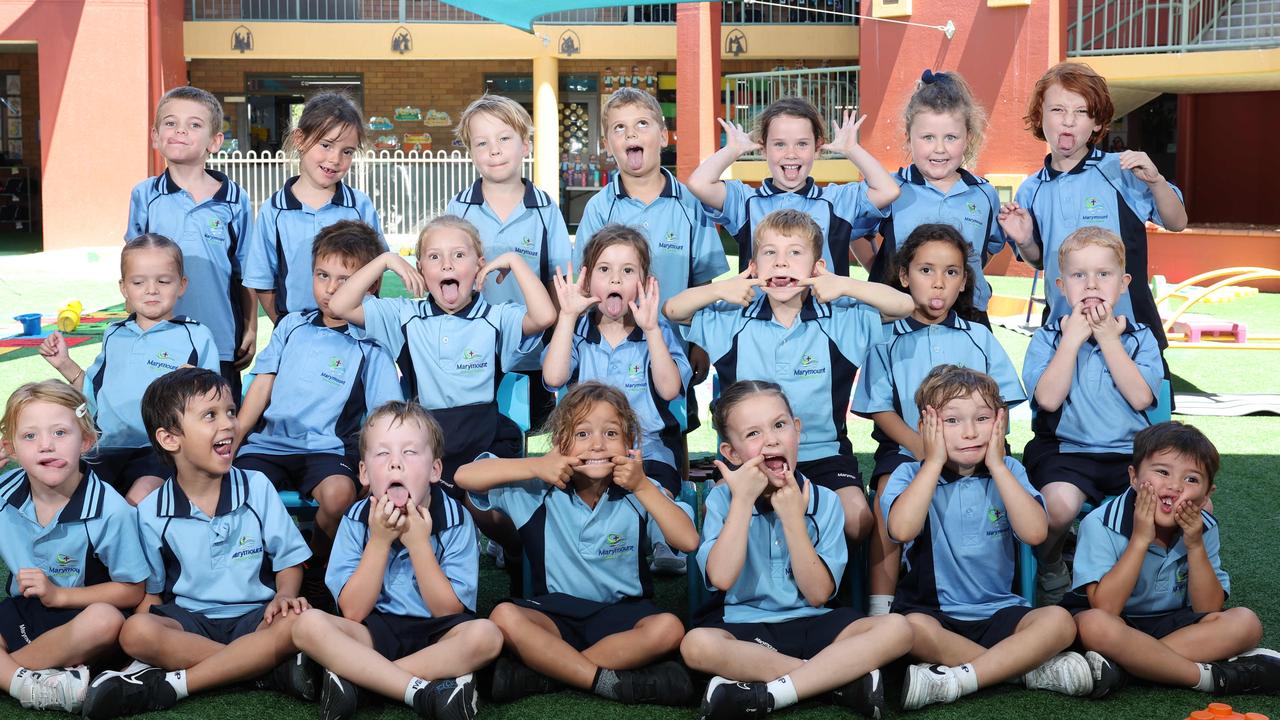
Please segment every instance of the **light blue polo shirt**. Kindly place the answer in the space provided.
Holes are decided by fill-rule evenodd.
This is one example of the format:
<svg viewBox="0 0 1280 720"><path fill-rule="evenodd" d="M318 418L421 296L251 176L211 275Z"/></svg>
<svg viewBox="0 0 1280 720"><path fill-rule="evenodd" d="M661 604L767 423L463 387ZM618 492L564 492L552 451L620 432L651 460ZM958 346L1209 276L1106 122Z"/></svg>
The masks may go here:
<svg viewBox="0 0 1280 720"><path fill-rule="evenodd" d="M179 483L172 477L138 504L138 520L146 559L151 571L145 590L183 608L213 618L235 618L262 607L276 596L275 574L306 561L312 554L269 480L262 473L234 468L222 480L215 516L209 517L190 501Z"/></svg>
<svg viewBox="0 0 1280 720"><path fill-rule="evenodd" d="M820 227L824 238L822 256L833 273L845 276L849 275L849 248L855 228L872 226L885 216L885 211L875 207L868 198L865 182L832 184L820 188L811 176L802 187L794 191L787 191L776 188L771 178L766 178L759 187L753 188L738 180L724 181L726 195L721 211L707 205L703 206L711 220L723 226L738 242L739 272L745 271L754 256L754 230L768 213L780 210L799 210L811 216Z"/></svg>
<svg viewBox="0 0 1280 720"><path fill-rule="evenodd" d="M1100 581L1112 569L1126 549L1133 531L1133 519L1137 492L1131 488L1095 509L1081 521L1073 568L1073 591L1087 600L1087 586ZM1168 549L1153 541L1147 549L1136 584L1125 604L1123 614L1129 616L1145 616L1158 615L1190 607L1188 550L1179 529L1175 543ZM1221 567L1219 525L1212 514L1202 509L1203 529L1203 545L1217 577L1225 593L1230 594L1230 578Z"/></svg>
<svg viewBox="0 0 1280 720"><path fill-rule="evenodd" d="M275 291L276 310L280 315L316 307L313 289L312 255L314 239L321 230L342 220L358 220L370 225L378 235L383 250L387 250L378 213L367 195L341 182L337 182L331 202L316 210L301 202L292 190L299 177L295 176L260 206L245 262L244 285L257 290Z"/></svg>
<svg viewBox="0 0 1280 720"><path fill-rule="evenodd" d="M249 435L239 453L290 454L317 453L340 454L356 450L360 430L367 413L385 402L403 399L394 362L389 353L374 340L357 338L348 327L327 328L319 309L285 315L275 328L267 348L259 354L254 369L256 375L276 375L269 404L263 414L265 428Z"/></svg>
<svg viewBox="0 0 1280 720"><path fill-rule="evenodd" d="M193 320L180 316L160 322L144 332L137 324L135 314L111 324L104 332L101 352L85 372L84 392L101 434L99 445L104 448L134 448L151 446L141 415L141 402L144 392L155 379L185 364L220 372L220 355L209 329Z"/></svg>
<svg viewBox="0 0 1280 720"><path fill-rule="evenodd" d="M957 229L970 246L967 263L974 278L973 306L978 310L985 311L992 293L990 285L985 278L983 268L992 255L1000 252L1007 240L997 220L1001 204L996 190L988 181L961 168L960 178L946 193L928 181L914 164L900 170L893 176L902 192L887 210L887 217L879 223L878 232L883 238L868 276L872 281L888 283L897 279L892 277L894 257L912 231L922 224L937 223L949 225Z"/></svg>
<svg viewBox="0 0 1280 720"><path fill-rule="evenodd" d="M735 583L727 592L722 593L723 613L722 621L728 623L782 622L827 613L831 608L810 606L795 581L790 553L781 521L768 503L757 500L748 529L745 560ZM847 544L844 534L844 513L836 492L824 487L811 484L811 494L805 515L807 534L817 553L831 575L834 585L832 597L837 593L847 561ZM733 498L729 486L721 483L707 495L701 544L696 559L705 577L708 558L722 531ZM704 580L711 593L721 593L709 580ZM803 486L807 479L797 473L797 482Z"/></svg>
<svg viewBox="0 0 1280 720"><path fill-rule="evenodd" d="M638 327L616 347L610 347L599 331L596 321L599 316L593 311L578 319L570 352L570 376L566 385L571 386L584 381L597 380L614 386L624 391L640 422L642 433L642 452L645 460L655 460L676 468L675 450L679 445L681 437L679 421L671 412L670 401L663 399L655 387L650 371L650 356L644 332ZM692 376L692 370L677 335L665 318L659 318L659 330L680 375L682 388L688 386ZM560 389L548 386L552 392Z"/></svg>
<svg viewBox="0 0 1280 720"><path fill-rule="evenodd" d="M802 421L802 434L798 459L804 462L838 455L853 455L846 428L849 403L855 375L872 345L881 339L881 318L877 309L844 296L830 303L818 303L810 293L790 329L775 321L768 297L759 291L755 299L746 309L720 300L696 313L687 339L706 349L723 388L739 380L759 379L777 382L783 389L793 410Z"/></svg>
<svg viewBox="0 0 1280 720"><path fill-rule="evenodd" d="M125 241L146 233L157 233L174 241L181 248L188 284L186 292L177 300L173 313L193 318L207 326L214 337L222 362L232 361L244 330L241 298L236 286L241 284L242 269L247 259L252 212L249 199L242 188L222 173L206 169L206 173L222 184L211 198L199 203L173 180L168 171L139 183L132 191Z"/></svg>
<svg viewBox="0 0 1280 720"><path fill-rule="evenodd" d="M450 583L457 598L471 613L476 610L479 553L475 527L470 515L460 504L442 492L439 485L433 482L430 486L431 548L443 574ZM325 583L334 598L338 598L360 563L370 538L369 516L371 500L366 498L354 504L343 517L338 527L325 576ZM382 587L374 606L377 612L409 617L430 618L432 614L423 599L409 552L400 541L395 540L388 553Z"/></svg>
<svg viewBox="0 0 1280 720"><path fill-rule="evenodd" d="M43 526L39 523L26 471L20 467L0 476L0 558L11 573L7 589L10 596L19 596L17 570L25 568L39 569L58 587L81 587L108 582L137 583L147 579L149 572L139 535L135 511L112 487L98 478L86 463L80 462L82 479L67 503L53 520Z"/></svg>
<svg viewBox="0 0 1280 720"><path fill-rule="evenodd" d="M651 252L651 275L658 278L662 302L691 287L707 284L729 269L716 227L692 193L667 170L662 168L666 184L657 199L647 205L629 195L616 170L607 185L587 202L575 238L574 257L576 266L581 267L586 243L594 233L607 224L620 223L636 229L648 240Z"/></svg>
<svg viewBox="0 0 1280 720"><path fill-rule="evenodd" d="M936 608L948 616L965 621L986 620L1005 607L1028 606L1027 601L1012 590L1019 541L1012 529L1005 504L994 480L985 473L966 477L944 469L930 504L927 520L917 538L905 544L903 558L907 567L898 584L894 602L909 606ZM888 517L894 502L908 487L921 467L920 462L902 464L893 473L880 500L884 517ZM1005 463L1023 490L1043 505L1043 498L1029 483L1024 468L1015 458L1005 456Z"/></svg>
<svg viewBox="0 0 1280 720"><path fill-rule="evenodd" d="M647 531L650 515L633 493L611 484L592 509L571 488L562 490L535 479L491 488L487 493L468 493L477 511L500 510L512 520L519 532L531 570L532 597L559 592L590 601L605 603L652 595L652 584L645 555L650 544ZM478 459L495 457L485 452Z"/></svg>
<svg viewBox="0 0 1280 720"><path fill-rule="evenodd" d="M1049 317L1056 318L1070 314L1071 308L1055 282L1060 275L1057 251L1070 233L1083 226L1099 226L1115 232L1124 242L1126 253L1125 272L1133 276L1128 291L1117 300L1115 312L1149 326L1162 347L1166 345L1162 325L1149 287L1146 220L1164 226L1149 187L1131 172L1120 168L1119 155L1092 147L1076 167L1063 173L1050 168L1051 156L1046 156L1044 167L1021 183L1014 199L1034 217L1033 239L1041 250ZM1182 192L1174 186L1174 192L1182 199Z"/></svg>
<svg viewBox="0 0 1280 720"><path fill-rule="evenodd" d="M932 325L923 323L909 316L884 325L887 341L871 348L861 374L853 402L853 411L866 417L879 412L893 412L914 430L919 430L920 412L915 403L915 393L924 379L936 365L952 364L981 371L993 377L999 385L1001 398L1011 408L1027 400L1022 384L1007 354L988 328L961 318L953 310L943 321ZM882 443L893 442L877 429L875 434ZM905 447L897 446L899 453L912 456Z"/></svg>
<svg viewBox="0 0 1280 720"><path fill-rule="evenodd" d="M1061 341L1060 321L1055 320L1042 327L1031 339L1024 362L1023 380L1034 411L1033 428L1037 435L1057 438L1062 453L1131 453L1133 439L1137 432L1151 424L1144 410L1134 410L1117 388L1100 349L1092 338L1082 345L1076 359L1072 383L1065 400L1057 411L1046 412L1039 409L1034 399L1036 385L1048 366ZM1125 351L1134 362L1152 392L1154 405L1158 400L1158 390L1163 378L1163 365L1156 339L1146 326L1128 323L1121 337Z"/></svg>

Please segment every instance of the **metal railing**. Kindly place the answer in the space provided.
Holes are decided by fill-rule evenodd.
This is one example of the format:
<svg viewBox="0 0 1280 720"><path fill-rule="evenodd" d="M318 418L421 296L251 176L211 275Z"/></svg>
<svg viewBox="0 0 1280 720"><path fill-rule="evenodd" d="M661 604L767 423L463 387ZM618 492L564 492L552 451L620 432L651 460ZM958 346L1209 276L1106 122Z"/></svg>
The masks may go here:
<svg viewBox="0 0 1280 720"><path fill-rule="evenodd" d="M1280 44L1280 0L1069 0L1068 54L1075 56L1128 53L1181 52L1238 48L1274 47Z"/></svg>
<svg viewBox="0 0 1280 720"><path fill-rule="evenodd" d="M823 116L829 130L838 121L842 122L844 112L858 108L858 88L859 66L838 67L731 74L724 75L724 104L726 117L750 130L756 116L777 99L788 96L796 96L806 98L815 105Z"/></svg>
<svg viewBox="0 0 1280 720"><path fill-rule="evenodd" d="M366 151L358 155L344 181L368 195L378 211L386 234L414 234L430 219L443 213L450 199L477 179L474 166L469 157L459 152L417 153ZM220 153L210 157L208 167L225 173L247 192L255 210L298 171L295 156L281 152L249 153ZM524 177L532 177L533 158L523 160Z"/></svg>

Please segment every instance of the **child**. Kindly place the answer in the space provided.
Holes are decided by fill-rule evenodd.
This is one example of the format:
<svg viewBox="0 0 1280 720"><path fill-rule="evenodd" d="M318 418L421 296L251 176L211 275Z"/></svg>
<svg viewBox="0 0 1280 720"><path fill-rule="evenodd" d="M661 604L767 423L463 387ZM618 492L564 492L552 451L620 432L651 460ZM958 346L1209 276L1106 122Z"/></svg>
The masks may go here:
<svg viewBox="0 0 1280 720"><path fill-rule="evenodd" d="M96 474L134 506L161 484L170 471L147 439L140 407L143 392L156 378L186 364L221 371L219 351L210 330L198 322L173 313L188 286L182 249L170 239L153 233L129 239L121 253L120 290L132 312L129 318L111 324L103 334L102 350L86 372L70 357L66 341L56 330L41 344L40 353L71 385L86 394L93 418L103 433L96 454L87 458Z"/></svg>
<svg viewBox="0 0 1280 720"><path fill-rule="evenodd" d="M548 691L556 681L625 703L683 704L692 692L685 668L674 662L651 664L677 649L685 633L681 621L651 603L652 588L644 560L647 524L654 519L673 548L687 552L698 546L697 532L689 518L645 475L635 446L640 433L638 421L621 390L592 380L572 387L549 418L552 448L546 456L515 459L486 458L460 468L456 479L478 509L503 511L515 524L527 549L533 597L500 603L490 615L518 660L500 658L494 670L493 697L499 701L512 700L532 692Z"/></svg>
<svg viewBox="0 0 1280 720"><path fill-rule="evenodd" d="M915 227L897 254L894 286L909 292L916 306L910 316L885 326L886 341L870 350L854 396L853 411L876 422L873 437L879 441L872 478L877 495L883 495L889 477L898 466L924 457L919 429L920 411L912 402L921 381L937 364L950 363L979 370L996 378L1005 407L1012 407L1027 399L1019 377L1003 348L987 327L972 321L975 274L967 259L971 246L953 225L931 223ZM899 547L887 535L883 516L875 512L876 538L870 545L870 614L888 613L897 581L900 561Z"/></svg>
<svg viewBox="0 0 1280 720"><path fill-rule="evenodd" d="M240 398L240 372L250 364L256 349L257 313L255 296L242 282L241 272L246 260L252 211L247 193L223 173L206 168L207 157L219 149L222 142L223 109L218 99L205 90L185 85L168 91L159 102L151 135L153 147L166 159L166 172L138 184L132 191L125 241L144 234L157 234L173 240L181 249L185 267L191 271L189 291L178 299L174 313L195 319L208 327L216 342L223 375Z"/></svg>
<svg viewBox="0 0 1280 720"><path fill-rule="evenodd" d="M292 177L260 207L245 265L245 284L256 290L264 310L275 324L286 313L315 308L315 299L310 286L312 278L311 253L313 241L319 230L340 220L361 220L375 229L382 249L386 250L378 214L368 196L342 182L357 152L365 142L365 131L360 111L347 96L336 92L322 92L311 97L306 103L294 129L288 134L286 143L299 157L299 175Z"/></svg>
<svg viewBox="0 0 1280 720"><path fill-rule="evenodd" d="M25 708L79 712L90 677L86 664L113 650L124 619L121 611L133 608L143 596L142 581L148 577L133 509L108 485L96 477L81 458L95 443L97 433L80 393L58 380L21 385L8 399L0 426L0 464L11 455L21 466L0 477L0 559L10 573L6 599L0 601L0 685Z"/></svg>
<svg viewBox="0 0 1280 720"><path fill-rule="evenodd" d="M254 369L255 377L246 395L239 417L243 440L235 464L241 469L262 472L277 489L294 489L318 503L311 543L312 558L305 581L306 596L314 603L324 598L323 569L340 519L357 497L359 456L357 450L359 427L368 411L388 401L403 397L394 363L387 350L371 339L356 337L345 321L330 310L330 301L336 289L383 251L376 231L361 221L342 220L321 230L312 245L313 295L317 309L283 315Z"/></svg>
<svg viewBox="0 0 1280 720"><path fill-rule="evenodd" d="M1017 540L1034 544L1045 536L1047 523L1040 496L1027 481L1021 464L1005 454L1006 411L996 381L982 372L953 365L939 365L925 377L914 398L921 411L922 461L898 466L880 499L890 538L905 545L907 571L898 588L892 611L906 615L915 632L911 654L925 663L909 666L902 693L904 709L917 709L929 704L952 702L981 688L1020 678L1027 688L1050 690L1069 695L1087 695L1093 687L1089 665L1078 653L1062 652L1075 640L1075 627L1067 610L1056 606L1033 609L1012 590Z"/></svg>
<svg viewBox="0 0 1280 720"><path fill-rule="evenodd" d="M902 192L877 230L882 239L869 272L869 280L894 284L894 260L900 240L909 236L914 228L924 223L943 223L953 226L966 241L966 261L973 288L973 320L990 327L986 312L992 290L982 270L990 256L1000 251L1006 241L997 219L1000 211L999 195L992 185L964 168L973 165L983 141L987 118L962 77L954 72L935 73L926 68L902 114L912 165L899 170L894 177Z"/></svg>
<svg viewBox="0 0 1280 720"><path fill-rule="evenodd" d="M1037 548L1039 599L1044 604L1056 604L1070 587L1071 573L1062 557L1063 542L1085 499L1097 506L1106 496L1118 494L1130 485L1128 471L1135 433L1151 424L1144 412L1154 405L1163 372L1157 340L1148 326L1130 321L1117 310L1130 278L1125 271L1125 248L1119 237L1104 228L1084 227L1068 236L1059 247L1057 265L1063 270L1055 285L1070 304L1070 313L1044 325L1031 339L1024 362L1023 381L1032 398L1034 435L1024 448L1024 462L1033 485L1043 494L1050 519L1047 540Z"/></svg>
<svg viewBox="0 0 1280 720"><path fill-rule="evenodd" d="M1117 687L1127 672L1152 682L1222 694L1280 692L1280 660L1270 650L1254 650L1264 631L1256 613L1245 607L1223 609L1230 582L1219 561L1220 535L1218 522L1204 507L1215 485L1220 456L1212 443L1197 428L1177 422L1167 422L1141 430L1134 438L1133 464L1129 468L1130 489L1094 510L1081 523L1074 564L1073 606L1088 608L1075 617L1095 678L1094 697L1102 697Z"/></svg>
<svg viewBox="0 0 1280 720"><path fill-rule="evenodd" d="M516 252L537 275L543 286L551 292L556 268L567 266L572 254L569 235L561 211L552 199L521 174L523 159L530 153L533 123L527 111L517 101L498 95L486 94L473 101L462 113L454 134L470 152L472 161L480 178L450 201L444 212L467 220L478 228L486 257L497 257L507 252ZM531 422L536 427L541 426L555 403L554 396L543 387L538 356L532 355L513 369L530 375ZM486 283L484 297L491 305L507 302L525 304L525 299L516 283Z"/></svg>
<svg viewBox="0 0 1280 720"><path fill-rule="evenodd" d="M879 668L910 650L913 630L901 615L865 618L856 609L825 607L836 594L847 559L840 502L831 490L815 485L796 469L801 426L780 386L770 381L739 381L724 389L714 409L714 425L721 438L720 452L736 469L715 461L725 481L709 494L698 560L709 588L717 592L718 605L685 638L680 648L689 667L714 675L702 700L702 718L733 718L779 710L808 698L828 694L831 700L873 718L883 717L886 710Z"/></svg>
<svg viewBox="0 0 1280 720"><path fill-rule="evenodd" d="M353 717L357 708L357 685L406 703L425 719L474 718L477 699L472 672L490 663L502 648L502 634L492 622L474 617L479 567L474 523L459 503L440 491L442 437L439 425L419 404L394 401L372 410L360 436L360 482L371 492L343 517L325 580L341 608L342 618L312 609L294 623L293 638L299 648L327 668L321 692L321 717L333 719Z"/></svg>
<svg viewBox="0 0 1280 720"><path fill-rule="evenodd" d="M1121 236L1128 261L1123 268L1135 281L1115 302L1115 314L1149 327L1162 348L1167 344L1147 278L1147 239L1145 223L1148 219L1174 232L1184 229L1188 221L1180 190L1165 180L1146 153L1131 150L1116 154L1103 152L1097 145L1108 132L1114 110L1106 80L1085 64L1065 62L1051 68L1037 81L1025 120L1033 135L1051 146L1043 168L1021 184L1014 201L1002 207L998 221L1023 258L1044 266L1047 295L1046 319L1063 317L1072 313L1072 304L1055 281L1063 274L1058 262L1060 246L1071 232L1083 226L1098 226Z"/></svg>
<svg viewBox="0 0 1280 720"><path fill-rule="evenodd" d="M84 699L83 717L92 720L166 709L190 694L253 679L271 670L277 686L305 699L314 699L313 681L302 673L290 635L295 617L310 606L298 594L307 547L271 483L260 473L231 468L234 442L239 430L235 403L226 381L217 374L203 369L181 368L158 379L148 387L142 401L144 423L155 447L173 466L175 474L138 506L138 520L149 571L145 598L120 631L121 648L139 661L121 672L104 672L93 680Z"/></svg>
<svg viewBox="0 0 1280 720"><path fill-rule="evenodd" d="M682 293L665 304L665 315L675 323L690 324L689 340L707 349L723 387L741 379L770 379L780 384L799 409L802 434L797 469L816 484L836 491L843 507L845 532L852 539L862 539L871 528L871 516L846 428L847 410L855 375L872 345L882 337L881 318L898 319L914 310L910 296L888 287L831 274L821 256L822 230L809 215L798 210L777 210L764 217L755 229L754 256L747 270L738 276Z"/></svg>
<svg viewBox="0 0 1280 720"><path fill-rule="evenodd" d="M740 272L746 270L754 255L752 245L754 227L770 212L782 209L796 209L810 214L822 229L822 257L834 274L849 275L849 250L855 227L873 225L886 215L883 211L898 195L897 185L876 159L857 143L857 132L865 117L857 120L846 110L843 125L835 126L831 143L826 143L825 122L814 104L801 97L783 97L770 104L757 118L754 133L750 136L739 125L720 119L726 138L725 146L707 158L689 177L688 188L703 204L710 217L738 240ZM809 174L820 150L842 154L857 167L864 181L818 187ZM737 180L721 181L722 174L745 153L762 149L771 175L756 190Z"/></svg>

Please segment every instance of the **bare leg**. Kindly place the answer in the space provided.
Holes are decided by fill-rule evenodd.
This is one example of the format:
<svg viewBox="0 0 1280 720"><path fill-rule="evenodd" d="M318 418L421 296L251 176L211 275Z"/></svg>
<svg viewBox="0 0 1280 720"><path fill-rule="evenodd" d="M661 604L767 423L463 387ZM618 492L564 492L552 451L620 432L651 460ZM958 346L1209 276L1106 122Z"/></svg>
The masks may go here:
<svg viewBox="0 0 1280 720"><path fill-rule="evenodd" d="M838 489L836 493L840 499L845 515L845 523L844 527L846 536L855 542L859 542L866 538L872 527L872 515L867 503L865 493L861 487L854 486Z"/></svg>
<svg viewBox="0 0 1280 720"><path fill-rule="evenodd" d="M1077 516L1086 498L1083 492L1073 484L1062 482L1054 482L1046 485L1042 490L1048 517L1049 526L1046 540L1036 548L1037 559L1043 563L1053 563L1060 559L1065 535Z"/></svg>
<svg viewBox="0 0 1280 720"><path fill-rule="evenodd" d="M327 558L341 518L354 502L356 497L356 488L351 479L343 475L330 475L320 482L312 491L312 496L319 505L315 518L315 527L321 531L312 535L312 549L317 558Z"/></svg>
<svg viewBox="0 0 1280 720"><path fill-rule="evenodd" d="M1021 675L1041 665L1047 660L1070 645L1075 638L1075 628L1070 614L1060 606L1049 606L1033 610L1022 618L1013 634L988 649L943 628L935 618L921 614L912 614L907 616L915 632L915 640L910 653L926 662L955 666L971 663L977 676L979 687L987 687Z"/></svg>
<svg viewBox="0 0 1280 720"><path fill-rule="evenodd" d="M576 688L590 690L595 677L597 666L562 639L553 621L545 614L517 606L511 603L501 603L492 611L490 618L500 629L504 637L504 644L515 651L523 663L538 672Z"/></svg>
<svg viewBox="0 0 1280 720"><path fill-rule="evenodd" d="M119 636L120 646L128 655L148 664L167 670L175 670L189 668L218 652L227 646L199 635L184 631L180 623L173 619L151 614L136 614L125 621Z"/></svg>
<svg viewBox="0 0 1280 720"><path fill-rule="evenodd" d="M1205 616L1199 623L1180 629L1161 639L1157 639L1139 630L1130 627L1118 616L1096 609L1083 612L1076 617L1082 644L1118 663L1129 673L1152 682L1181 687L1192 687L1200 680L1200 672L1195 663L1218 661L1255 647L1262 637L1262 627L1255 614L1246 608L1233 608L1226 611Z"/></svg>
<svg viewBox="0 0 1280 720"><path fill-rule="evenodd" d="M817 654L801 667L789 672L800 699L814 697L850 682L904 655L911 649L913 634L910 624L902 615L891 614L883 616L862 618L846 627L829 646Z"/></svg>
<svg viewBox="0 0 1280 720"><path fill-rule="evenodd" d="M870 593L874 595L893 595L896 589L901 561L901 547L890 539L887 530L887 523L877 502L872 510L874 525L874 535L870 540L868 549L870 562L869 579ZM877 497L882 497L889 476L885 474L875 478Z"/></svg>
<svg viewBox="0 0 1280 720"><path fill-rule="evenodd" d="M678 648L685 633L683 624L675 615L664 613L641 619L632 629L607 636L585 650L582 655L595 666L613 670L627 670L642 667Z"/></svg>
<svg viewBox="0 0 1280 720"><path fill-rule="evenodd" d="M12 677L19 667L35 670L73 666L87 663L115 645L124 619L119 610L104 603L95 603L86 607L70 622L46 632L19 650L9 653L0 637L0 686L7 691Z"/></svg>
<svg viewBox="0 0 1280 720"><path fill-rule="evenodd" d="M681 653L685 662L690 668L703 672L745 682L767 682L791 673L804 665L803 660L784 655L764 645L739 640L725 630L714 628L695 628L687 633L681 644Z"/></svg>

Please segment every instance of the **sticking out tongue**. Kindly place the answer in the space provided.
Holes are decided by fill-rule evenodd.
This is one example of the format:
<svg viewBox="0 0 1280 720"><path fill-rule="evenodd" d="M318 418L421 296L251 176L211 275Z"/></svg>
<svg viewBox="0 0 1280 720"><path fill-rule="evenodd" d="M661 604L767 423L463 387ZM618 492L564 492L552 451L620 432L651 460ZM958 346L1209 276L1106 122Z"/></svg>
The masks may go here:
<svg viewBox="0 0 1280 720"><path fill-rule="evenodd" d="M460 295L460 286L457 280L446 280L441 283L441 298L446 305L453 305L457 303Z"/></svg>
<svg viewBox="0 0 1280 720"><path fill-rule="evenodd" d="M1072 150L1076 147L1076 143L1074 135L1070 133L1063 133L1058 136L1058 148L1063 151L1068 151Z"/></svg>
<svg viewBox="0 0 1280 720"><path fill-rule="evenodd" d="M66 466L66 461L59 458L49 458L40 460L38 464L45 467L62 468Z"/></svg>
<svg viewBox="0 0 1280 720"><path fill-rule="evenodd" d="M614 318L620 317L624 311L624 306L622 298L619 294L614 293L607 296L604 301L602 309L607 316Z"/></svg>
<svg viewBox="0 0 1280 720"><path fill-rule="evenodd" d="M641 171L644 160L644 150L638 147L629 147L626 151L626 158L627 168L633 172Z"/></svg>
<svg viewBox="0 0 1280 720"><path fill-rule="evenodd" d="M397 483L392 485L387 488L386 494L391 500L397 508L403 508L408 504L409 498L409 491L402 485Z"/></svg>
<svg viewBox="0 0 1280 720"><path fill-rule="evenodd" d="M929 298L929 308L936 311L944 308L944 302L942 298Z"/></svg>

